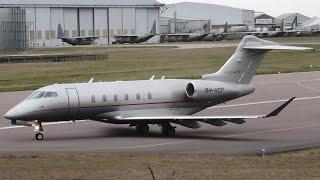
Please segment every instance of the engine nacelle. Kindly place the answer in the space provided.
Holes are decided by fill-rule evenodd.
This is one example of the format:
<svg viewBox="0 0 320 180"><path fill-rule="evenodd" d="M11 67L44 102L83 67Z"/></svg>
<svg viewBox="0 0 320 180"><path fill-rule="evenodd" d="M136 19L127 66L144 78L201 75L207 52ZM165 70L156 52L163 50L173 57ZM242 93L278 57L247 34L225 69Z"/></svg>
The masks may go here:
<svg viewBox="0 0 320 180"><path fill-rule="evenodd" d="M198 81L194 81L189 83L186 88L186 93L187 97L192 99L195 100L210 100L218 98L222 98L231 99L247 95L255 91L255 88L251 85L243 85L241 84L227 83L215 81L199 80Z"/></svg>

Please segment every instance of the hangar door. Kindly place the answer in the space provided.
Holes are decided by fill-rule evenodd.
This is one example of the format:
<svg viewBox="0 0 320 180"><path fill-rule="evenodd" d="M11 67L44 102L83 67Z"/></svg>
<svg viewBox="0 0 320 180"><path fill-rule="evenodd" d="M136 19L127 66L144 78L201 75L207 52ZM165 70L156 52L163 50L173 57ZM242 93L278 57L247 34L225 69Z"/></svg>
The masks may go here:
<svg viewBox="0 0 320 180"><path fill-rule="evenodd" d="M103 44L108 44L108 9L106 8L95 8L94 11L94 24L95 36L99 36L100 38L96 40L97 43L102 45Z"/></svg>
<svg viewBox="0 0 320 180"><path fill-rule="evenodd" d="M134 35L136 34L135 30L135 26L136 22L135 13L136 13L135 8L122 8L122 13L123 29L123 35Z"/></svg>
<svg viewBox="0 0 320 180"><path fill-rule="evenodd" d="M137 8L136 11L136 31L137 35L145 35L149 33L148 30L148 10L144 8Z"/></svg>
<svg viewBox="0 0 320 180"><path fill-rule="evenodd" d="M68 37L75 37L79 35L78 30L78 10L75 8L64 8L64 28L65 36Z"/></svg>
<svg viewBox="0 0 320 180"><path fill-rule="evenodd" d="M60 45L62 44L61 40L58 40L57 38L58 26L60 23L62 27L64 30L64 23L63 8L51 8L51 38L52 44L53 46Z"/></svg>
<svg viewBox="0 0 320 180"><path fill-rule="evenodd" d="M80 36L94 36L94 24L93 19L94 21L93 14L93 9L89 8L80 8L79 11L79 20L80 32Z"/></svg>

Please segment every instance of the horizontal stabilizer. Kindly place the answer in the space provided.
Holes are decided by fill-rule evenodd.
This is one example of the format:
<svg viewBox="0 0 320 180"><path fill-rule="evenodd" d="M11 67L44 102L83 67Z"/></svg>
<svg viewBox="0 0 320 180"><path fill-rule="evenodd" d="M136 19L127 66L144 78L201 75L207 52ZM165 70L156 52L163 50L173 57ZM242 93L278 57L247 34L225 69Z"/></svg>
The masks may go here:
<svg viewBox="0 0 320 180"><path fill-rule="evenodd" d="M313 48L303 47L290 46L276 45L262 45L258 46L249 46L243 47L243 49L252 50L313 50Z"/></svg>

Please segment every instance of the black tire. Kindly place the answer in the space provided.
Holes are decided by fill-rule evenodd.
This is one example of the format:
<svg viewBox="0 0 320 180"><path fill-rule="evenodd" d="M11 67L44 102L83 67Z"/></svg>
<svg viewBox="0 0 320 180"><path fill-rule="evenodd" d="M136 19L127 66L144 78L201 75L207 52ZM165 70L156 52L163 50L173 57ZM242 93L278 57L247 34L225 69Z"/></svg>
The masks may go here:
<svg viewBox="0 0 320 180"><path fill-rule="evenodd" d="M175 129L172 127L168 128L163 128L162 131L162 135L168 137L173 137L175 134Z"/></svg>
<svg viewBox="0 0 320 180"><path fill-rule="evenodd" d="M143 125L142 128L142 135L144 136L148 136L149 134L149 130L150 130L148 125L146 124L147 125Z"/></svg>
<svg viewBox="0 0 320 180"><path fill-rule="evenodd" d="M35 136L36 140L41 141L43 140L44 136L42 133L37 133Z"/></svg>
<svg viewBox="0 0 320 180"><path fill-rule="evenodd" d="M144 136L148 136L149 134L149 130L150 130L148 125L146 124L142 124L144 125L136 125L136 130L138 134Z"/></svg>

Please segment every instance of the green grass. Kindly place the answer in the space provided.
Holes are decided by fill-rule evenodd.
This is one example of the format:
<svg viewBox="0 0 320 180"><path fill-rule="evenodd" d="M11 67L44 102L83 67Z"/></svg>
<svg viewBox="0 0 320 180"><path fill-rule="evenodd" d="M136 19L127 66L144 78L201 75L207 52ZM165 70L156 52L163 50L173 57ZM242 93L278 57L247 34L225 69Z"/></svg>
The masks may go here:
<svg viewBox="0 0 320 180"><path fill-rule="evenodd" d="M259 155L234 155L230 156L216 155L184 155L146 154L76 154L70 155L62 154L40 155L17 155L19 156L9 155L0 157L0 179L152 179L148 166L154 171L155 179L267 179L319 179L320 175L320 149L312 149L303 151L266 155L264 158Z"/></svg>
<svg viewBox="0 0 320 180"><path fill-rule="evenodd" d="M99 81L128 80L147 79L154 74L158 77L165 76L168 78L199 78L202 74L213 73L219 69L233 53L235 48L194 49L182 50L170 48L145 48L108 48L109 59L104 61L90 61L55 63L38 63L16 64L0 64L0 91L7 91L30 90L43 86L56 83L81 82L85 82L94 77ZM282 72L293 72L316 71L320 70L320 45L312 45L317 51L295 52L274 52L267 55L261 67L257 74L266 74ZM58 48L48 49L48 48L36 50L38 52L44 53L53 52L66 52L89 51L101 50L102 46L98 48Z"/></svg>

